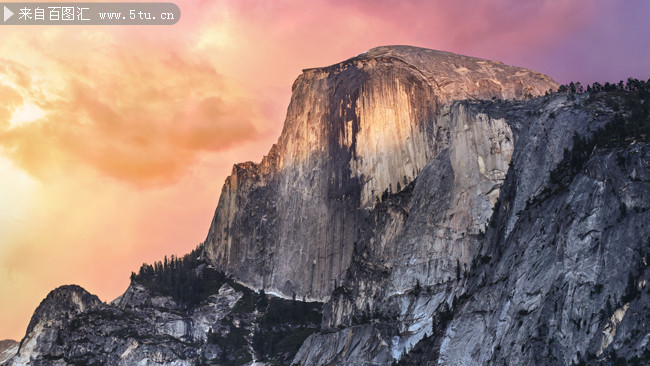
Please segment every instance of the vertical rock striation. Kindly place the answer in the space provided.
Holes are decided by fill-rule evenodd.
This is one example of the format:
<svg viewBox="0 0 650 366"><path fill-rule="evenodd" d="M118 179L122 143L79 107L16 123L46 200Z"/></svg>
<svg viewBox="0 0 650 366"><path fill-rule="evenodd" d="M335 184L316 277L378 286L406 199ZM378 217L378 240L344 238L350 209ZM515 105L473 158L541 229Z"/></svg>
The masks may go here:
<svg viewBox="0 0 650 366"><path fill-rule="evenodd" d="M309 337L293 361L298 364L363 364L370 360L363 354L403 360L405 364L500 364L557 364L619 362L642 364L650 358L648 335L650 259L649 195L650 151L647 142L630 142L614 148L595 148L581 169L559 183L550 177L557 168L578 136L589 136L617 117L610 95L555 95L524 102L455 102L449 107L451 119L472 120L488 129L506 124L510 133L504 139L509 163L506 174L493 182L500 192L488 225L473 233L470 227L457 227L465 236L455 241L451 236L439 243L470 250L471 263L466 267L460 259L458 269L443 276L425 272L414 247L427 242L428 232L444 219L445 209L462 196L454 193L464 186L449 154L438 154L407 189L389 197L369 215L366 235L356 247L348 275L326 305L323 322L324 333ZM439 255L434 246L425 251L433 261L460 257L453 250ZM460 206L466 213L482 205L468 202ZM482 191L474 191L472 197L481 202ZM402 292L394 279L405 281ZM408 231L417 231L409 242ZM363 352L354 348L363 343ZM482 199L488 207L492 199ZM446 267L438 261L434 268ZM485 170L479 163L478 172Z"/></svg>
<svg viewBox="0 0 650 366"><path fill-rule="evenodd" d="M532 71L495 62L438 51L402 46L376 48L334 66L304 70L295 82L284 128L278 142L260 164L246 163L236 165L225 183L205 245L205 252L215 265L251 287L271 290L286 296L294 295L320 300L328 299L336 281L342 281L349 265L361 220L384 194L396 192L411 183L430 161L441 154L449 154L458 184L450 199L456 200L448 209L453 217L431 230L427 244L421 244L423 250L441 246L440 241L463 232L480 230L491 210L491 204L499 192L494 183L503 179L511 152L507 125L494 120L487 126L469 121L461 114L450 117L440 109L456 99L521 99L542 94L558 86L549 77ZM449 263L439 266L422 264L420 258L416 269L408 269L434 281L449 273ZM456 258L466 262L471 258L468 249L449 244L443 251L454 251L454 257L439 260L455 264ZM403 288L400 278L412 278L406 273L395 272L394 283L399 288ZM412 259L402 257L401 264Z"/></svg>

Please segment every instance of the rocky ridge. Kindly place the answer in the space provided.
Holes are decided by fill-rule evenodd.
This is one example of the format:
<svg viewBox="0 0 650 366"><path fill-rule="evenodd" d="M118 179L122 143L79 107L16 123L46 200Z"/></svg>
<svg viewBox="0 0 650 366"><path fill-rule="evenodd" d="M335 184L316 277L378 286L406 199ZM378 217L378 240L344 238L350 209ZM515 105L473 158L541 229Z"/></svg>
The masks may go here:
<svg viewBox="0 0 650 366"><path fill-rule="evenodd" d="M17 353L19 347L19 343L13 340L2 340L0 343L0 364L4 364L6 362L11 358Z"/></svg>
<svg viewBox="0 0 650 366"><path fill-rule="evenodd" d="M26 336L18 347L9 349L15 354L5 359L6 365L68 365L72 364L157 365L190 365L214 362L221 364L243 364L254 361L259 356L279 362L290 362L303 340L319 328L321 316L321 304L273 299L263 294L257 294L229 279L225 279L215 284L215 292L207 295L200 303L190 307L171 296L163 296L134 280L125 293L107 305L78 286L63 286L52 291L36 310ZM203 263L196 269L208 273L211 269Z"/></svg>

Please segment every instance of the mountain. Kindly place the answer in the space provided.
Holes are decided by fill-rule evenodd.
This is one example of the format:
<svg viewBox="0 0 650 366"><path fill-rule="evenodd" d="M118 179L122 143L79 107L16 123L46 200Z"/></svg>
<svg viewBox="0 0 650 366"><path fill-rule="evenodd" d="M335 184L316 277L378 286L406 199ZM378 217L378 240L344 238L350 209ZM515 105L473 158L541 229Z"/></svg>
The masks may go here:
<svg viewBox="0 0 650 366"><path fill-rule="evenodd" d="M0 343L0 364L4 363L14 356L18 350L19 343L13 340L2 340Z"/></svg>
<svg viewBox="0 0 650 366"><path fill-rule="evenodd" d="M205 246L206 254L215 265L252 287L269 289L285 296L297 295L323 301L329 298L336 280L341 281L347 271L364 214L373 209L384 192L395 192L411 183L428 163L447 148L451 127L439 110L455 99L522 99L543 93L558 86L549 77L529 70L450 53L403 46L376 48L339 64L328 67L304 70L295 82L283 130L278 142L260 164L246 163L235 165L231 176L226 180ZM493 157L484 156L487 170L505 172L511 148L506 147ZM475 134L490 134L502 139L502 126L493 126L488 132L478 123ZM478 189L469 178L460 189ZM457 150L458 160L476 151ZM437 268L436 277L447 271L447 263ZM471 260L469 253L458 246L458 251L464 251L463 262ZM455 257L444 261L455 265ZM492 193L491 200L497 199L497 190ZM481 222L474 222L476 231Z"/></svg>
<svg viewBox="0 0 650 366"><path fill-rule="evenodd" d="M226 180L206 241L189 255L142 267L125 293L108 305L75 285L55 289L36 310L17 354L7 364L296 364L300 365L483 364L541 364L646 363L650 358L649 295L650 223L650 120L648 113L650 82L631 80L625 85L596 84L587 92L558 85L544 74L497 62L407 46L379 47L333 66L304 70L295 82L282 135L261 162L236 164Z"/></svg>

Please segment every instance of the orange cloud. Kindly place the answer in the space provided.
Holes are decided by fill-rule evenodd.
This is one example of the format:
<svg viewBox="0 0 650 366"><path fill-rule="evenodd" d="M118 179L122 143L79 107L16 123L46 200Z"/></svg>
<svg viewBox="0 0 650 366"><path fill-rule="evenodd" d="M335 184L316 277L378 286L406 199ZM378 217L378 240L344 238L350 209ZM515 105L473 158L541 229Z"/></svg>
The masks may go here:
<svg viewBox="0 0 650 366"><path fill-rule="evenodd" d="M48 291L61 284L78 283L108 302L125 290L130 272L167 254L183 255L205 237L223 180L235 161L242 159L258 160L270 144L268 127L252 93L240 85L241 80L222 73L218 55L194 51L196 21L206 15L189 7L184 9L184 23L174 27L64 27L0 28L0 129L0 248L0 292L10 296L0 296L0 338L20 339L35 308Z"/></svg>
<svg viewBox="0 0 650 366"><path fill-rule="evenodd" d="M97 44L97 39L104 36L100 33L73 35L64 33L55 36L47 42L38 37L31 40L33 53L48 61L45 65L20 65L16 62L4 64L5 77L12 80L13 88L6 86L0 92L14 102L6 104L1 113L0 146L5 154L35 176L39 177L80 164L87 165L109 176L138 184L159 184L173 181L192 164L198 153L225 150L243 142L259 138L264 131L256 106L206 60L195 60L164 48L157 49L139 48L137 40L118 48L117 43L127 41L110 34L103 41L108 44ZM42 110L46 116L37 121L10 127L7 121L21 100L14 97L21 95ZM30 88L30 80L20 69L31 69L37 78L45 79L51 74L57 74L57 86L46 85ZM69 41L69 53L52 52L52 42L61 46ZM86 48L94 48L92 53L84 54Z"/></svg>
<svg viewBox="0 0 650 366"><path fill-rule="evenodd" d="M0 100L2 101L2 105L0 105L0 129L5 129L9 127L10 123L9 121L15 109L22 104L22 97L12 88L2 84L0 84Z"/></svg>

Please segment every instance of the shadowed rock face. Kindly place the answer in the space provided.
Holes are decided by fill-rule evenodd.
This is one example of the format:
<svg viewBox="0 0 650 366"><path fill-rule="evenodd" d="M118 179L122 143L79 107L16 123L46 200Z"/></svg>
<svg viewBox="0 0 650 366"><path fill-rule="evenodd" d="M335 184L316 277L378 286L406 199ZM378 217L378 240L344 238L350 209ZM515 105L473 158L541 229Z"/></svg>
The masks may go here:
<svg viewBox="0 0 650 366"><path fill-rule="evenodd" d="M68 326L71 319L80 314L103 305L97 296L91 294L79 286L75 285L65 285L50 292L37 308L29 323L26 334L20 344L20 350L12 362L17 365L33 363L47 363L47 359L41 359L42 355L56 353L55 349L61 346L57 341L59 328Z"/></svg>
<svg viewBox="0 0 650 366"><path fill-rule="evenodd" d="M18 351L19 343L13 340L2 340L0 343L0 365L3 364L15 355Z"/></svg>
<svg viewBox="0 0 650 366"><path fill-rule="evenodd" d="M220 286L217 292L205 298L198 304L188 307L169 296L162 296L137 283L132 283L124 294L110 304L105 304L78 286L63 286L52 291L36 310L25 337L19 345L12 341L0 341L0 365L166 365L189 366L200 360L221 364L242 364L255 358L254 347L247 347L247 343L268 334L276 336L277 354L272 354L267 350L265 356L279 362L289 362L306 336L317 330L320 325L311 319L319 320L321 304L298 304L289 300L271 299L255 294L242 286L235 285L242 293L226 283ZM277 314L283 312L283 323L264 326L259 325L268 313ZM287 314L286 309L302 311L302 318ZM262 298L266 299L267 307L255 306ZM290 332L294 330L304 335L297 337ZM292 338L278 343L287 335ZM250 298L255 297L252 308Z"/></svg>
<svg viewBox="0 0 650 366"><path fill-rule="evenodd" d="M449 198L455 202L449 209L449 216L437 231L431 232L422 250L454 251L453 255L440 260L441 264L417 270L418 275L435 281L448 274L458 259L465 263L471 259L471 251L466 247L440 248L439 241L463 232L478 232L486 223L512 153L512 135L504 121L475 122L462 111L452 117L440 111L442 107L457 99L520 99L541 94L558 86L550 77L532 71L495 62L438 51L405 46L389 46L377 48L333 66L304 70L293 85L293 93L283 131L277 143L260 164L246 163L236 165L225 183L205 245L205 252L215 265L250 286L275 291L282 294L323 300L328 298L336 281L341 281L348 267L362 218L366 211L373 209L384 192L395 192L411 183L429 161L441 154L450 155L457 184ZM395 272L395 285L404 288L399 278L412 278L402 259L401 272Z"/></svg>

